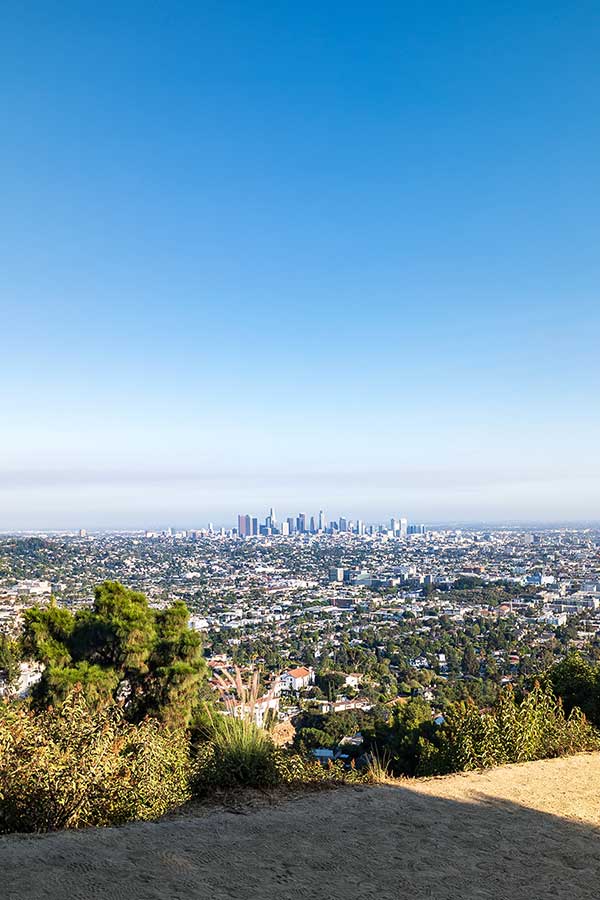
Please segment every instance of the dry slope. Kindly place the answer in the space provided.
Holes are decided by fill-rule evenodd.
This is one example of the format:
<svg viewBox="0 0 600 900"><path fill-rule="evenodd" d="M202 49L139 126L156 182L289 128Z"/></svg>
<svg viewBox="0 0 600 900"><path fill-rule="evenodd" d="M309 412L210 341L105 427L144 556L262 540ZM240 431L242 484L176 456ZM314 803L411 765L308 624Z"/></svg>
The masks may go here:
<svg viewBox="0 0 600 900"><path fill-rule="evenodd" d="M206 898L212 900L305 900L429 898L492 898L496 900L597 899L600 895L600 754L505 767L485 772L376 787L348 788L315 794L236 814L223 810L113 829L0 839L0 897L7 900L169 900Z"/></svg>

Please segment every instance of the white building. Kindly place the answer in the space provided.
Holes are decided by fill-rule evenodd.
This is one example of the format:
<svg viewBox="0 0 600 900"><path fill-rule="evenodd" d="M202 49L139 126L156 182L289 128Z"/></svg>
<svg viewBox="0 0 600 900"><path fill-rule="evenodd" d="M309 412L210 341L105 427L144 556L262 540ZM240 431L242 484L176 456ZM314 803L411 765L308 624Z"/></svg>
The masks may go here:
<svg viewBox="0 0 600 900"><path fill-rule="evenodd" d="M288 670L280 676L280 682L281 690L286 691L292 691L297 692L309 686L314 683L314 671L312 667L299 667Z"/></svg>

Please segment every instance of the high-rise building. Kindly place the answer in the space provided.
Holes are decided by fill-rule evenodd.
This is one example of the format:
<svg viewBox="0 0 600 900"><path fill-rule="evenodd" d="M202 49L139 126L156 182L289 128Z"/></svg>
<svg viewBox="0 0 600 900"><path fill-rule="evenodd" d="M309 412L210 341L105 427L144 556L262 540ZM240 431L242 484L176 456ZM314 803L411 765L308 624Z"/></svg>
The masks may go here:
<svg viewBox="0 0 600 900"><path fill-rule="evenodd" d="M287 521L288 528L288 532L290 535L294 533L295 529L295 522L293 517L288 517L286 521Z"/></svg>
<svg viewBox="0 0 600 900"><path fill-rule="evenodd" d="M255 536L259 534L259 525L258 518L256 517L252 517L251 522L251 534Z"/></svg>
<svg viewBox="0 0 600 900"><path fill-rule="evenodd" d="M424 524L420 524L418 525L409 525L407 529L407 534L409 535L426 534L426 528Z"/></svg>
<svg viewBox="0 0 600 900"><path fill-rule="evenodd" d="M238 533L240 537L243 537L251 535L252 531L251 517L247 514L245 515L238 515Z"/></svg>
<svg viewBox="0 0 600 900"><path fill-rule="evenodd" d="M339 531L342 532L346 532L347 530L347 521L345 517L340 517L339 520Z"/></svg>
<svg viewBox="0 0 600 900"><path fill-rule="evenodd" d="M306 513L299 513L296 523L297 531L300 533L305 533L306 529Z"/></svg>
<svg viewBox="0 0 600 900"><path fill-rule="evenodd" d="M284 536L289 536L290 534L290 530L289 519L283 522L282 521L281 530L281 534Z"/></svg>
<svg viewBox="0 0 600 900"><path fill-rule="evenodd" d="M309 528L310 533L313 534L316 532L315 517L311 515L310 519L310 523Z"/></svg>
<svg viewBox="0 0 600 900"><path fill-rule="evenodd" d="M320 531L324 530L326 526L326 522L323 509L319 511L318 520L318 527Z"/></svg>
<svg viewBox="0 0 600 900"><path fill-rule="evenodd" d="M407 528L408 524L406 518L400 518L399 525L399 533L400 537L407 537Z"/></svg>

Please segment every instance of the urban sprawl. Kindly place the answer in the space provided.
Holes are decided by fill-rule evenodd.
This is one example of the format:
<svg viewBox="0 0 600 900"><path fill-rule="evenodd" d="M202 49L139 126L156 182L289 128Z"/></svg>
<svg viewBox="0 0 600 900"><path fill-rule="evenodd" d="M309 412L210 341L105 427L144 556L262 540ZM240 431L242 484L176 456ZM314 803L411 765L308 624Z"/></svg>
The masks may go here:
<svg viewBox="0 0 600 900"><path fill-rule="evenodd" d="M322 512L308 518L304 513L278 522L273 508L262 522L246 513L238 517L237 527L124 533L18 534L0 536L0 632L16 636L26 608L53 602L75 611L92 605L95 584L114 580L145 593L153 607L160 608L180 599L188 605L191 626L202 633L207 664L216 676L224 670L259 671L265 702L257 705L257 721L269 710L283 723L300 725L309 713L324 717L342 713L368 714L418 695L431 704L432 716L441 716L447 703L470 696L483 704L503 685L531 678L576 649L600 659L600 528L482 529L425 528L398 517L381 526L341 518L329 523ZM18 691L25 694L39 676L39 666L22 663ZM347 724L350 739L358 733L356 722Z"/></svg>

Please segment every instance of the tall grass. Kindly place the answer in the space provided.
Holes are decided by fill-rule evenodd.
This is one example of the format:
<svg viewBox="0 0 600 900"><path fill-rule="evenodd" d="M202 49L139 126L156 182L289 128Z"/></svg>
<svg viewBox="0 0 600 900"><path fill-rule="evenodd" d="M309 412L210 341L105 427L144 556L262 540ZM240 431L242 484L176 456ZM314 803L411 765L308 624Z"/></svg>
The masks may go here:
<svg viewBox="0 0 600 900"><path fill-rule="evenodd" d="M225 713L214 712L207 704L205 708L206 718L205 737L208 745L200 749L195 786L197 791L202 792L213 787L228 787L239 786L264 787L276 785L280 780L276 764L276 748L267 729L257 726L256 721L262 718L262 708L275 698L277 684L273 684L269 692L261 697L258 671L254 672L247 681L243 680L240 669L236 667L234 676L227 671L215 676L215 682Z"/></svg>
<svg viewBox="0 0 600 900"><path fill-rule="evenodd" d="M392 759L391 754L388 749L380 750L376 747L370 754L369 761L363 773L365 779L368 783L379 784L385 784L394 780L391 770L391 765Z"/></svg>

